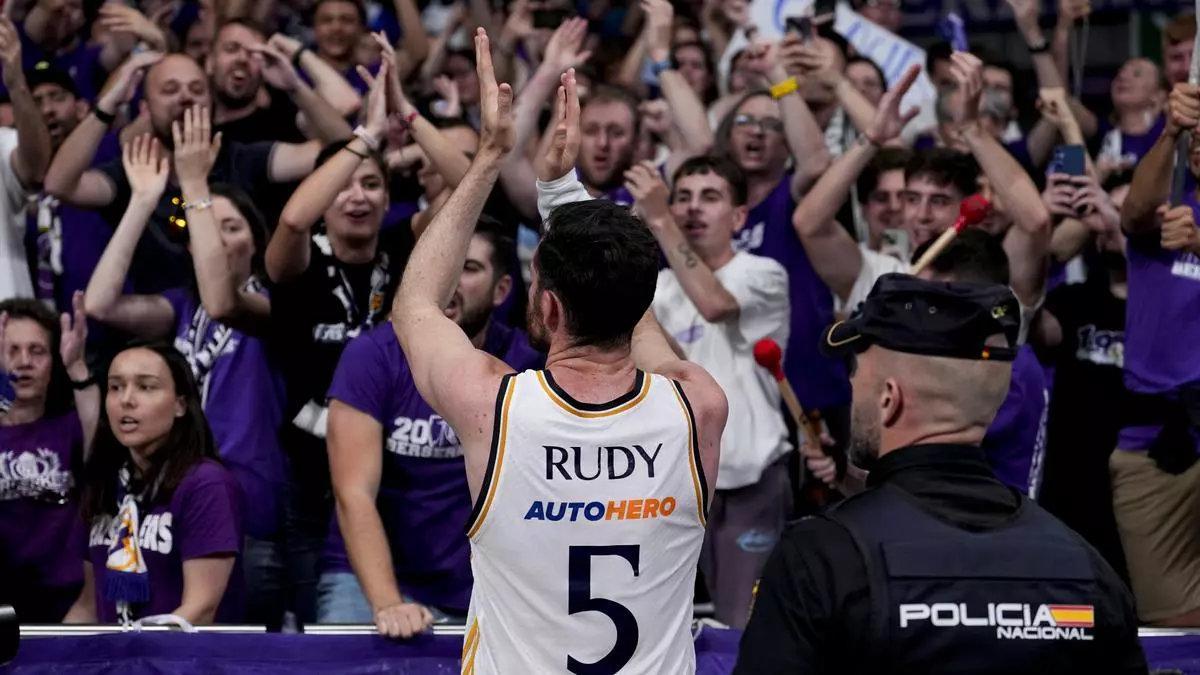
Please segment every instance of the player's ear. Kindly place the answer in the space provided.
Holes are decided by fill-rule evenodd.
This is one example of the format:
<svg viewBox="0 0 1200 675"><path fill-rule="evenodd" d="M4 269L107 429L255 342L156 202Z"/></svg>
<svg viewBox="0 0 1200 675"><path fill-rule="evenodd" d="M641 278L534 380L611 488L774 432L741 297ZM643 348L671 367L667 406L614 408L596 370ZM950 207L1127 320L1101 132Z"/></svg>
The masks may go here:
<svg viewBox="0 0 1200 675"><path fill-rule="evenodd" d="M545 291L539 296L540 309L542 313L544 325L548 333L552 334L564 328L565 320L565 314L563 306L556 294L552 291Z"/></svg>

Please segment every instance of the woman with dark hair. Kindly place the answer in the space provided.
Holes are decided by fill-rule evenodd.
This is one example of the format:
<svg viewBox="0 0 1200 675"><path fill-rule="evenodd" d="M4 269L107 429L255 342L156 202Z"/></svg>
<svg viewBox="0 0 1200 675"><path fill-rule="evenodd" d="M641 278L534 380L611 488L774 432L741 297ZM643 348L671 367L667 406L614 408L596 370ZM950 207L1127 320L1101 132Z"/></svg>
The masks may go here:
<svg viewBox="0 0 1200 675"><path fill-rule="evenodd" d="M66 618L66 622L127 622L151 615L172 614L194 625L240 620L242 583L235 571L242 536L240 491L232 475L219 463L189 364L170 344L158 342L133 344L117 354L109 367L103 416L97 433L95 449L85 467L82 499L84 520L90 524L83 590Z"/></svg>
<svg viewBox="0 0 1200 675"><path fill-rule="evenodd" d="M100 406L99 391L83 357L86 332L82 293L74 294L74 316L64 314L61 320L41 303L31 299L11 299L0 303L0 380L13 388L0 405L0 604L13 604L22 623L59 623L79 592L83 579L79 561L83 554L83 530L75 481L91 447Z"/></svg>
<svg viewBox="0 0 1200 675"><path fill-rule="evenodd" d="M146 339L174 338L174 348L184 356L198 385L201 404L212 427L221 458L238 481L251 508L246 511L246 565L249 619L274 625L283 614L281 582L273 575L280 567L278 537L282 521L282 501L286 469L278 435L283 419L283 382L261 336L266 329L271 304L262 283L262 261L266 236L261 217L245 194L233 188L207 185L207 177L220 144L219 136L211 142L208 113L203 109L187 112L175 130L174 151L175 174L183 194L186 231L195 272L193 285L153 295L123 294L126 276L138 241L168 179L168 168L155 141L143 136L126 145L123 160L132 190L130 205L104 253L88 286L87 312L95 318Z"/></svg>
<svg viewBox="0 0 1200 675"><path fill-rule="evenodd" d="M286 509L286 558L298 619L307 622L315 621L317 568L333 515L333 501L325 439L328 389L345 345L360 333L386 320L411 245L412 231L401 226L380 232L389 204L386 164L380 152L388 125L387 85L392 67L385 58L366 98L364 123L349 141L328 146L319 156L317 170L303 181L286 205L267 248L266 267L272 285L272 319L288 390L287 420L280 437L292 467Z"/></svg>

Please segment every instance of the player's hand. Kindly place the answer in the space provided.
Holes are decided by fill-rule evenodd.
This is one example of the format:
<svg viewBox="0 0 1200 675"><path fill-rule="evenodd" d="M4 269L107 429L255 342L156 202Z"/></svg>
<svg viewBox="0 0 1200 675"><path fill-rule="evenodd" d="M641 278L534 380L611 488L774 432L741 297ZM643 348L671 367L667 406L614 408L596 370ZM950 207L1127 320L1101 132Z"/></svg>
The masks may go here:
<svg viewBox="0 0 1200 675"><path fill-rule="evenodd" d="M478 156L492 154L496 159L503 158L511 151L515 143L515 124L513 110L514 92L508 83L497 84L493 63L489 39L485 29L479 27L475 36L476 66L480 89L481 129Z"/></svg>
<svg viewBox="0 0 1200 675"><path fill-rule="evenodd" d="M652 163L642 162L630 168L624 173L625 186L635 199L635 208L643 221L653 230L674 222L669 207L669 190Z"/></svg>
<svg viewBox="0 0 1200 675"><path fill-rule="evenodd" d="M547 182L559 179L574 170L580 146L580 107L574 69L570 69L560 76L561 85L558 89L554 117L553 136L544 154L537 160L535 169L539 180Z"/></svg>
<svg viewBox="0 0 1200 675"><path fill-rule="evenodd" d="M920 112L914 105L902 113L900 107L901 101L920 74L920 67L914 63L904 73L896 84L889 88L880 101L871 126L864 132L864 136L874 145L881 146L899 137L905 126Z"/></svg>
<svg viewBox="0 0 1200 675"><path fill-rule="evenodd" d="M1197 229L1192 208L1187 206L1168 207L1164 205L1160 207L1157 212L1162 221L1161 234L1161 244L1164 249L1172 251L1185 251L1200 254L1200 230Z"/></svg>
<svg viewBox="0 0 1200 675"><path fill-rule="evenodd" d="M415 603L403 602L381 608L375 612L375 622L378 632L382 635L393 638L409 638L429 628L433 622L433 617L429 609L422 605Z"/></svg>
<svg viewBox="0 0 1200 675"><path fill-rule="evenodd" d="M1177 136L1183 131L1189 131L1195 129L1200 122L1200 86L1183 83L1175 85L1170 94L1168 105L1169 113L1167 117L1166 133L1173 137Z"/></svg>

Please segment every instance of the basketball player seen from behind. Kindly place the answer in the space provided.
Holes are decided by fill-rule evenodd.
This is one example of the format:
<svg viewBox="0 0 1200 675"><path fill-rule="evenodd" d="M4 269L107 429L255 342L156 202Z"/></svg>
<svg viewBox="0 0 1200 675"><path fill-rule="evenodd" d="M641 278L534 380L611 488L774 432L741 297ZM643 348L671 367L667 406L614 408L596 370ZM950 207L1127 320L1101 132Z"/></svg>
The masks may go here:
<svg viewBox="0 0 1200 675"><path fill-rule="evenodd" d="M463 673L692 673L696 665L690 630L695 568L703 537L705 510L715 475L727 407L722 390L702 368L678 359L647 312L655 290L658 258L655 240L639 220L605 199L565 205L552 212L535 256L529 299L530 337L548 347L547 370L514 373L501 361L476 348L442 310L461 271L474 225L514 142L511 87L496 84L487 35L481 28L475 36L483 125L479 149L465 177L414 248L396 298L393 321L420 393L455 429L462 444L475 510L468 525L474 582L463 655ZM579 143L579 110L572 71L567 73L559 90L554 142L542 162L540 177L566 175L572 168Z"/></svg>

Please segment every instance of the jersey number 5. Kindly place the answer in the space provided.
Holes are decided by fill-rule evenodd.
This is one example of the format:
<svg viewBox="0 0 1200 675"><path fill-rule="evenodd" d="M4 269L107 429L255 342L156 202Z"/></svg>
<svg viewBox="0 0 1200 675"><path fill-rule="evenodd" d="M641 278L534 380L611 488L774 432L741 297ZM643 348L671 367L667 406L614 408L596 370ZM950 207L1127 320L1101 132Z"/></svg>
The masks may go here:
<svg viewBox="0 0 1200 675"><path fill-rule="evenodd" d="M569 575L568 606L569 614L593 611L602 613L612 621L616 630L616 638L613 648L607 655L592 663L584 663L569 655L567 659L567 670L575 675L614 675L630 661L638 646L639 630L635 616L626 606L606 598L591 597L591 559L595 556L617 556L625 559L632 568L634 576L639 576L639 559L640 547L636 545L614 545L610 546L573 546L569 548Z"/></svg>

